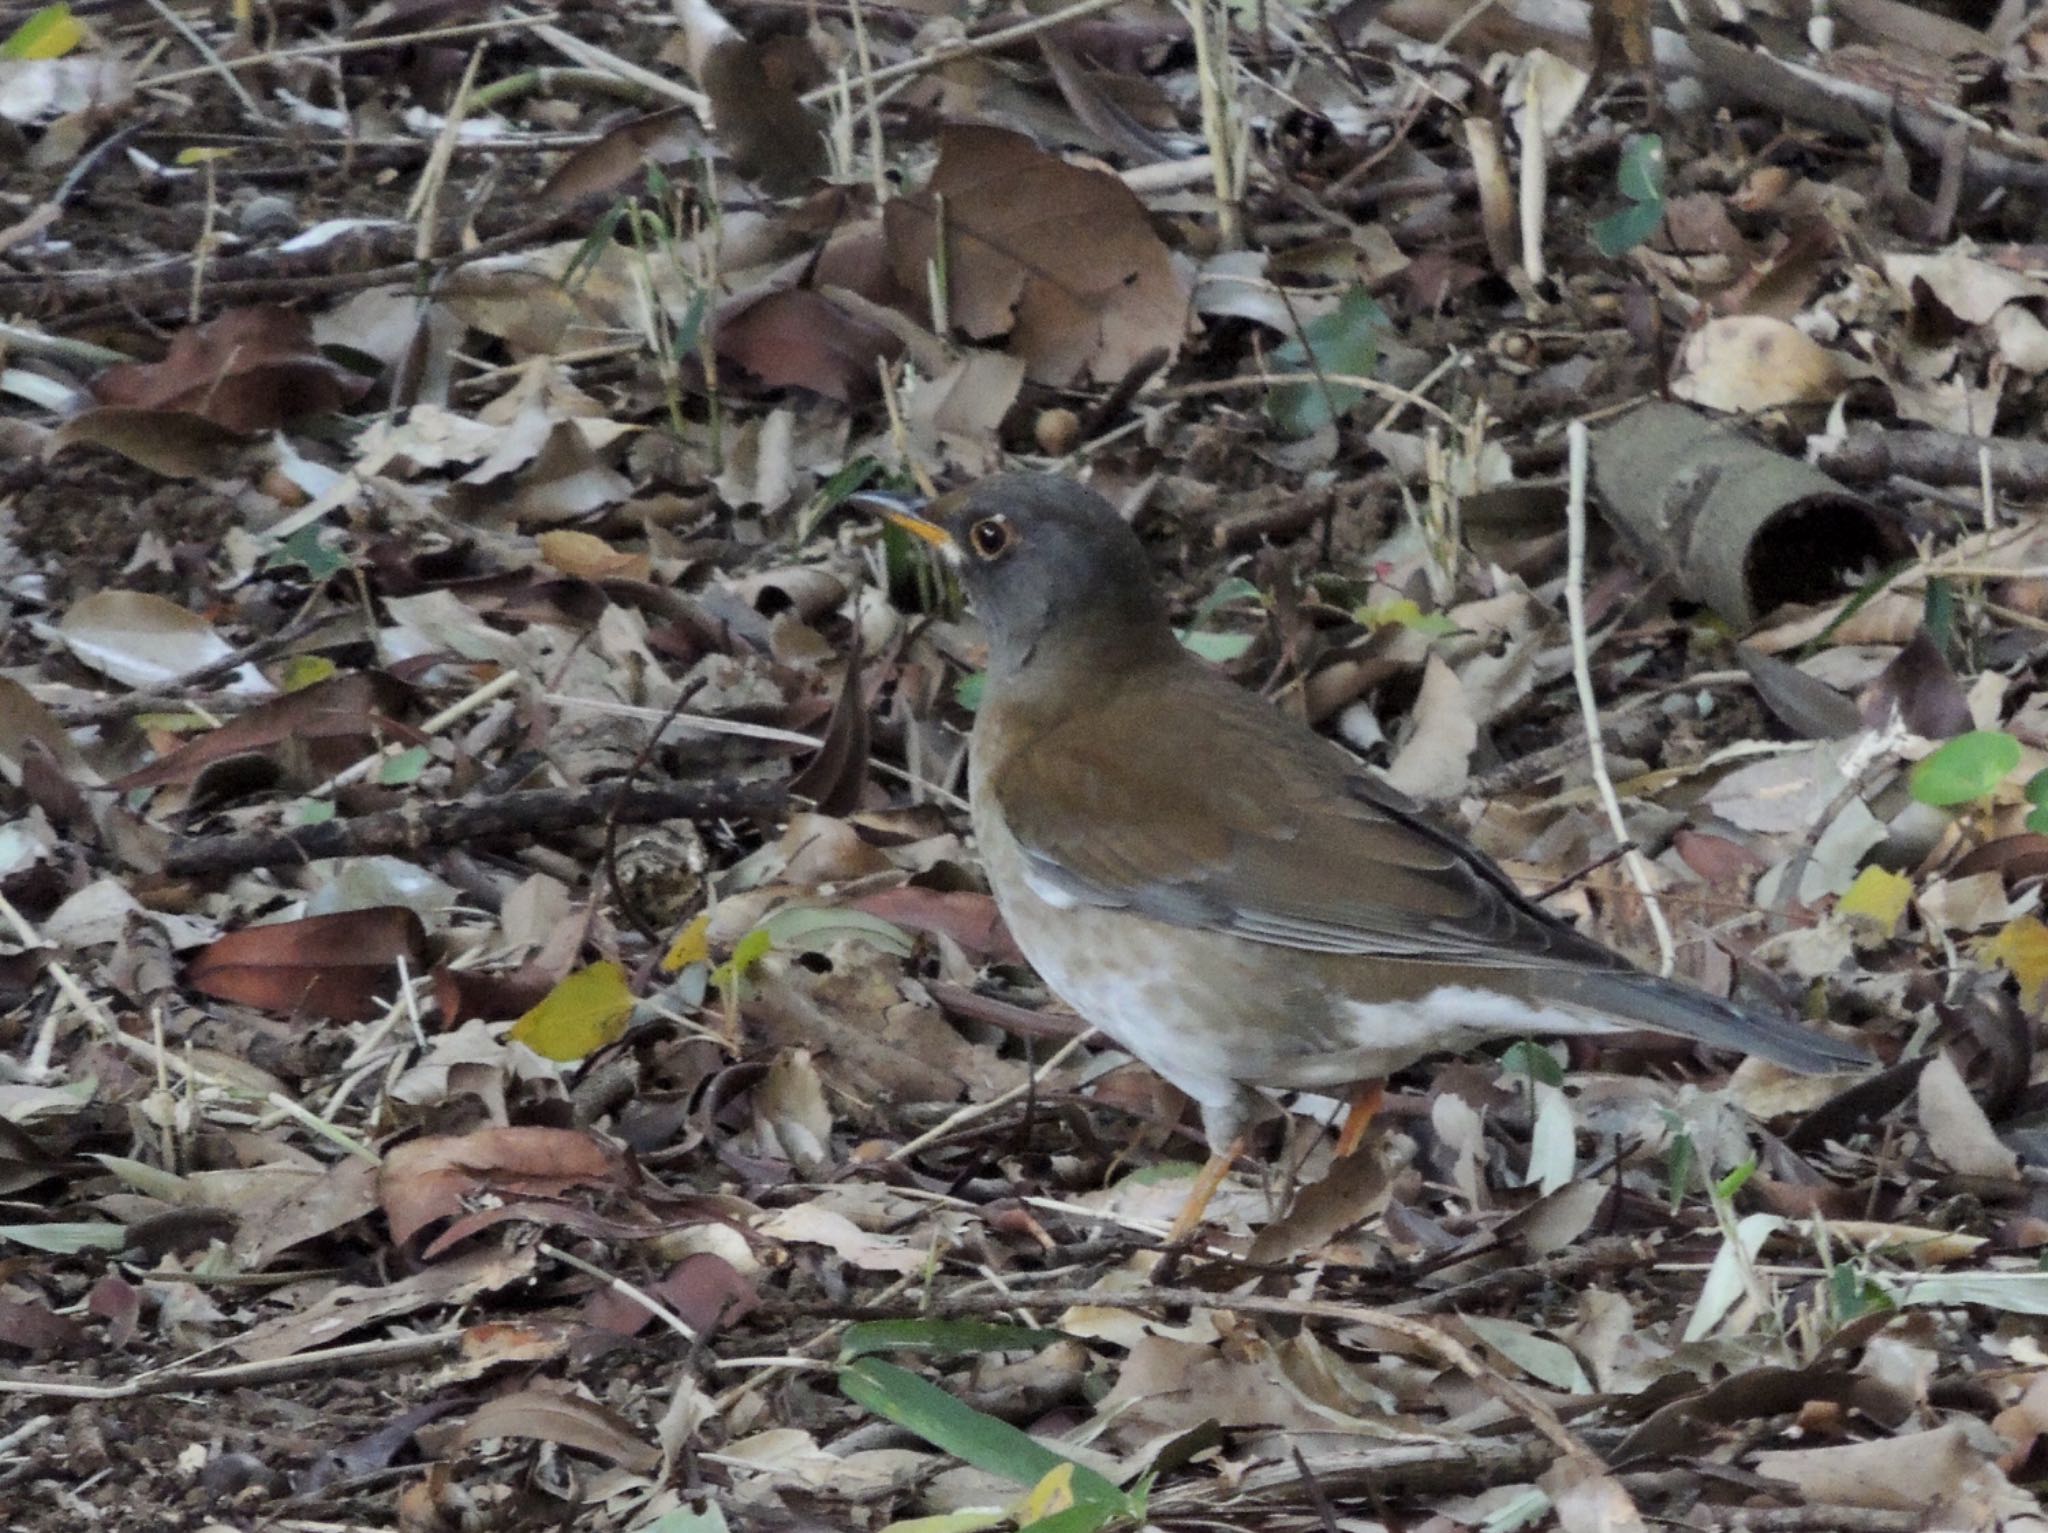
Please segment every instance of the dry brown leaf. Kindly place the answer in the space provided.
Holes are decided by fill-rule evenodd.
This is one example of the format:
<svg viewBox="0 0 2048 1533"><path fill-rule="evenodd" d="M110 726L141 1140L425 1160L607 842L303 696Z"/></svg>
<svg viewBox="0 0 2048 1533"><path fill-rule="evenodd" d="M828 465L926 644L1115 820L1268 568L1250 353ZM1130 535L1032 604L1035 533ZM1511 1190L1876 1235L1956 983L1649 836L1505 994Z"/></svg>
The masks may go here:
<svg viewBox="0 0 2048 1533"><path fill-rule="evenodd" d="M632 1425L616 1412L564 1386L542 1383L487 1401L465 1426L460 1440L467 1445L494 1438L510 1437L531 1438L590 1453L638 1473L648 1473L660 1464L661 1453L637 1434Z"/></svg>
<svg viewBox="0 0 2048 1533"><path fill-rule="evenodd" d="M1189 300L1143 205L1118 177L1046 155L1021 134L982 125L954 125L941 134L939 163L923 190L890 202L883 213L891 267L906 292L927 292L927 270L939 255L938 205L943 200L948 312L952 321L976 341L1006 336L1033 381L1060 386L1086 377L1113 383L1155 350L1176 354L1188 328Z"/></svg>
<svg viewBox="0 0 2048 1533"><path fill-rule="evenodd" d="M370 382L325 359L314 345L310 321L302 313L277 307L261 306L226 311L209 322L178 332L162 362L117 364L94 379L93 392L102 404L194 415L226 430L247 434L273 429L304 415L336 409L361 397Z"/></svg>
<svg viewBox="0 0 2048 1533"><path fill-rule="evenodd" d="M386 1155L377 1187L395 1242L403 1245L429 1223L461 1213L468 1198L487 1191L500 1197L556 1197L572 1188L587 1186L627 1187L631 1177L621 1153L588 1132L535 1126L486 1128L462 1135L427 1137L402 1144Z"/></svg>
<svg viewBox="0 0 2048 1533"><path fill-rule="evenodd" d="M820 293L805 287L776 288L751 298L742 298L720 315L716 330L718 355L740 367L766 388L800 387L846 404L872 398L878 390L877 363L900 355L903 343L887 329L852 315Z"/></svg>
<svg viewBox="0 0 2048 1533"><path fill-rule="evenodd" d="M398 983L398 962L402 957L417 966L425 945L425 930L413 910L384 905L230 932L200 952L187 968L187 982L204 994L281 1013L305 1014L342 1021L364 1021L382 1014Z"/></svg>

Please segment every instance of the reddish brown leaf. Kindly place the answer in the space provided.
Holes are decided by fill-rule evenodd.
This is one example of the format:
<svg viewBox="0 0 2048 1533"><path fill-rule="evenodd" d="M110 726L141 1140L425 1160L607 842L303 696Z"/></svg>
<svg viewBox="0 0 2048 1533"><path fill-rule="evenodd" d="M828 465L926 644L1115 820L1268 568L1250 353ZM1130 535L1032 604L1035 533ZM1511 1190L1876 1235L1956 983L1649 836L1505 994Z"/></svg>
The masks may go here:
<svg viewBox="0 0 2048 1533"><path fill-rule="evenodd" d="M801 387L845 403L871 398L878 388L876 362L900 354L901 341L887 330L852 316L818 292L805 288L774 289L721 315L717 329L718 354L751 374L764 387Z"/></svg>
<svg viewBox="0 0 2048 1533"><path fill-rule="evenodd" d="M466 1444L499 1437L535 1438L605 1458L627 1469L645 1474L660 1463L660 1453L637 1435L629 1421L609 1409L562 1386L539 1385L486 1402L466 1426L460 1439Z"/></svg>
<svg viewBox="0 0 2048 1533"><path fill-rule="evenodd" d="M360 757L370 748L376 720L400 712L412 691L387 673L373 672L340 676L288 694L254 708L153 763L112 783L119 790L175 784L190 785L207 766L232 757L269 751L287 741L321 740L330 743L313 769L333 758L330 773ZM332 747L335 741L344 742L339 752Z"/></svg>
<svg viewBox="0 0 2048 1533"><path fill-rule="evenodd" d="M1010 964L1025 962L990 895L972 891L939 891L910 885L865 894L849 902L852 907L883 918L909 930L947 935L972 955Z"/></svg>
<svg viewBox="0 0 2048 1533"><path fill-rule="evenodd" d="M162 362L117 364L94 379L94 395L103 404L185 413L237 433L268 431L300 416L331 410L362 396L369 382L325 359L314 345L310 320L297 312L268 305L226 311L212 321L179 332Z"/></svg>
<svg viewBox="0 0 2048 1533"><path fill-rule="evenodd" d="M1068 163L1038 149L1024 135L983 125L955 125L942 132L939 163L924 190L888 203L883 221L897 282L910 292L925 291L928 269L938 256L938 203L943 199L949 312L954 323L977 341L1006 335L1036 382L1064 386L1087 374L1100 383L1118 380L1152 350L1176 353L1187 329L1188 300L1141 201L1116 175Z"/></svg>
<svg viewBox="0 0 2048 1533"><path fill-rule="evenodd" d="M406 907L384 906L244 929L224 936L201 951L187 969L187 982L206 995L283 1013L305 1013L340 1021L362 1021L380 1015L396 984L395 965L400 956L417 963L424 949L425 933L418 916Z"/></svg>
<svg viewBox="0 0 2048 1533"><path fill-rule="evenodd" d="M555 1197L573 1187L607 1185L623 1188L631 1184L625 1157L586 1131L536 1127L489 1128L457 1136L434 1136L404 1143L387 1154L379 1178L379 1194L395 1241L403 1245L428 1224L461 1212L466 1198L487 1190L501 1197Z"/></svg>

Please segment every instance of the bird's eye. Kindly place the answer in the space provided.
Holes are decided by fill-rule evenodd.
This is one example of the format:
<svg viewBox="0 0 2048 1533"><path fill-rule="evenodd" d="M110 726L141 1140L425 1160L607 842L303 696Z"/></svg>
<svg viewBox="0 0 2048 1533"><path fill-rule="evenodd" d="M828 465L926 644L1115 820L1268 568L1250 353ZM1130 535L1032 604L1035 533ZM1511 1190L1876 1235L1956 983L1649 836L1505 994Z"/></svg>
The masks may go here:
<svg viewBox="0 0 2048 1533"><path fill-rule="evenodd" d="M989 517L974 523L969 530L969 539L974 552L983 559L993 559L1005 551L1012 541L1012 532L1007 519L999 517Z"/></svg>

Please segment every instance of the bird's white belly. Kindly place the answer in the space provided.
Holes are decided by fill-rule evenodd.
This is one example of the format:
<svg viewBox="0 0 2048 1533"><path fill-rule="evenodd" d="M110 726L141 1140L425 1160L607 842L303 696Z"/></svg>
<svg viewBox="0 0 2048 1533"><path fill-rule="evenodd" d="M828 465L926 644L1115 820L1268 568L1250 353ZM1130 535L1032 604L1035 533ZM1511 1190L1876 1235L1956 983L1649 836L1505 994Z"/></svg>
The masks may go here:
<svg viewBox="0 0 2048 1533"><path fill-rule="evenodd" d="M991 885L1017 944L1047 985L1082 1017L1198 1102L1215 1107L1236 1101L1245 1089L1331 1088L1383 1077L1429 1054L1466 1049L1492 1038L1614 1031L1617 1024L1606 1018L1542 1007L1497 992L1449 984L1412 998L1374 1002L1308 988L1291 998L1278 992L1272 961L1285 950L1234 936L1166 926L1118 909L1096 909L1047 898L1034 884L1015 840L987 814L976 814L977 838Z"/></svg>

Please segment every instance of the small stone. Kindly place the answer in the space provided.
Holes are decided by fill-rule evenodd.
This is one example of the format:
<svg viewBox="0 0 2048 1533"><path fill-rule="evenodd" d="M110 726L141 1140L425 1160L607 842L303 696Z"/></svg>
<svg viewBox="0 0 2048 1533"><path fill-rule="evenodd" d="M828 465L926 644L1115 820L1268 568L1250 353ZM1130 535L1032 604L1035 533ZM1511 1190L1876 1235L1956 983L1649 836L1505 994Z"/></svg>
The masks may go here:
<svg viewBox="0 0 2048 1533"><path fill-rule="evenodd" d="M262 195L251 199L241 211L238 221L239 232L249 239L264 240L284 238L298 231L299 220L295 207L289 199L273 195Z"/></svg>
<svg viewBox="0 0 2048 1533"><path fill-rule="evenodd" d="M1078 443L1080 432L1079 418L1073 411L1063 408L1052 408L1043 411L1037 416L1034 426L1034 435L1041 452L1052 457L1061 457L1071 452Z"/></svg>

